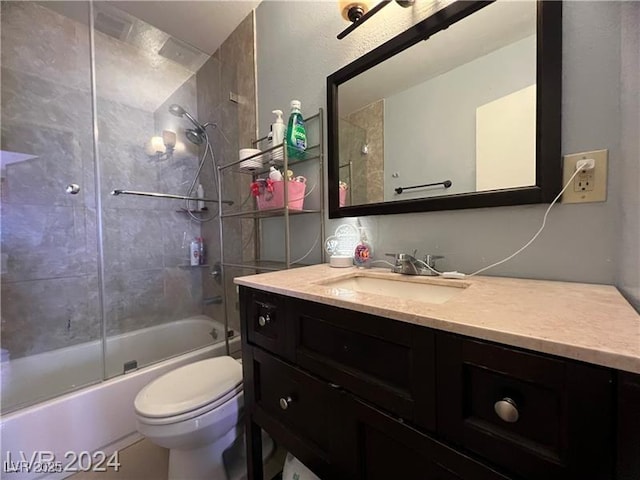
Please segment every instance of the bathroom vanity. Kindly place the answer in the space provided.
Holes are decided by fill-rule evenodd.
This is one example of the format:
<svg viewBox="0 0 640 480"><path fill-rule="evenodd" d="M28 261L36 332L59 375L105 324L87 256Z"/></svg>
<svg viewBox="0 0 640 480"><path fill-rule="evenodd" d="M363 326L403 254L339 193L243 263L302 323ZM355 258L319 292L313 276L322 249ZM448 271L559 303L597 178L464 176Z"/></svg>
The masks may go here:
<svg viewBox="0 0 640 480"><path fill-rule="evenodd" d="M487 277L458 280L408 277L382 270L332 269L325 264L239 278L242 328L245 408L248 437L249 478L262 479L260 427L324 479L426 479L628 480L640 478L640 317L613 286ZM402 290L412 292L404 296L395 294Z"/></svg>

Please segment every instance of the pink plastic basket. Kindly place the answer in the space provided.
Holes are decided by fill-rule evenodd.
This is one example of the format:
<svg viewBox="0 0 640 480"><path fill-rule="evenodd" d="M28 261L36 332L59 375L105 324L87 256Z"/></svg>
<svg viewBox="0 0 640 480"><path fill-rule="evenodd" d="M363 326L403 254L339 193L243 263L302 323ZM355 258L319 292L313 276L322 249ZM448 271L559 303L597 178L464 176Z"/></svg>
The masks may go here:
<svg viewBox="0 0 640 480"><path fill-rule="evenodd" d="M339 207L342 207L346 206L347 195L348 191L347 189L340 188L339 191Z"/></svg>
<svg viewBox="0 0 640 480"><path fill-rule="evenodd" d="M269 192L265 190L261 190L260 194L256 198L259 210L264 210L280 208L284 208L284 181L275 181L273 184L273 192ZM306 183L291 181L287 182L288 188L288 205L290 210L302 210L304 201Z"/></svg>

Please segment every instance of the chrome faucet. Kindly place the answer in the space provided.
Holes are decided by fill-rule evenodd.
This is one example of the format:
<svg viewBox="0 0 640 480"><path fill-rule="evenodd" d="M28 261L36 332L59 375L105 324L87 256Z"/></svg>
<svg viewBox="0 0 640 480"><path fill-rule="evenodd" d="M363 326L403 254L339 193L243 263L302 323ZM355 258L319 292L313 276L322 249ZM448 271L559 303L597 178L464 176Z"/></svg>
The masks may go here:
<svg viewBox="0 0 640 480"><path fill-rule="evenodd" d="M394 273L398 273L406 275L411 275L434 276L438 274L435 271L435 261L444 258L443 256L426 254L423 261L419 260L415 257L417 251L414 250L413 255L404 253L390 254L386 254L389 256L394 257L395 262L391 270Z"/></svg>

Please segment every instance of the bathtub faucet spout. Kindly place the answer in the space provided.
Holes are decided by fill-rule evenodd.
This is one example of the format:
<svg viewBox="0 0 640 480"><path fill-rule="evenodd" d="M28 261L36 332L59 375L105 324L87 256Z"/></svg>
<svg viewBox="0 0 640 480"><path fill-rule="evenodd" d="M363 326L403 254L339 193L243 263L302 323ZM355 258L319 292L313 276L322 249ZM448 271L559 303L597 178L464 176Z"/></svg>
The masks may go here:
<svg viewBox="0 0 640 480"><path fill-rule="evenodd" d="M222 297L220 296L214 296L210 297L207 297L203 299L203 303L206 305L222 304Z"/></svg>

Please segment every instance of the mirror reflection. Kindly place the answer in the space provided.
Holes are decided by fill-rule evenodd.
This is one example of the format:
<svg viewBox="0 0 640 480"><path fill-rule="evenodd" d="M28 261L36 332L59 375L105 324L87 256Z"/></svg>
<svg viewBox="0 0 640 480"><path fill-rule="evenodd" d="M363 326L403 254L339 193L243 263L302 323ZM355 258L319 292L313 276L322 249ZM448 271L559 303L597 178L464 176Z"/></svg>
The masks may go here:
<svg viewBox="0 0 640 480"><path fill-rule="evenodd" d="M513 2L498 1L461 20L430 38L411 47L339 85L339 154L340 206L356 205L530 186L536 183L536 1Z"/></svg>

